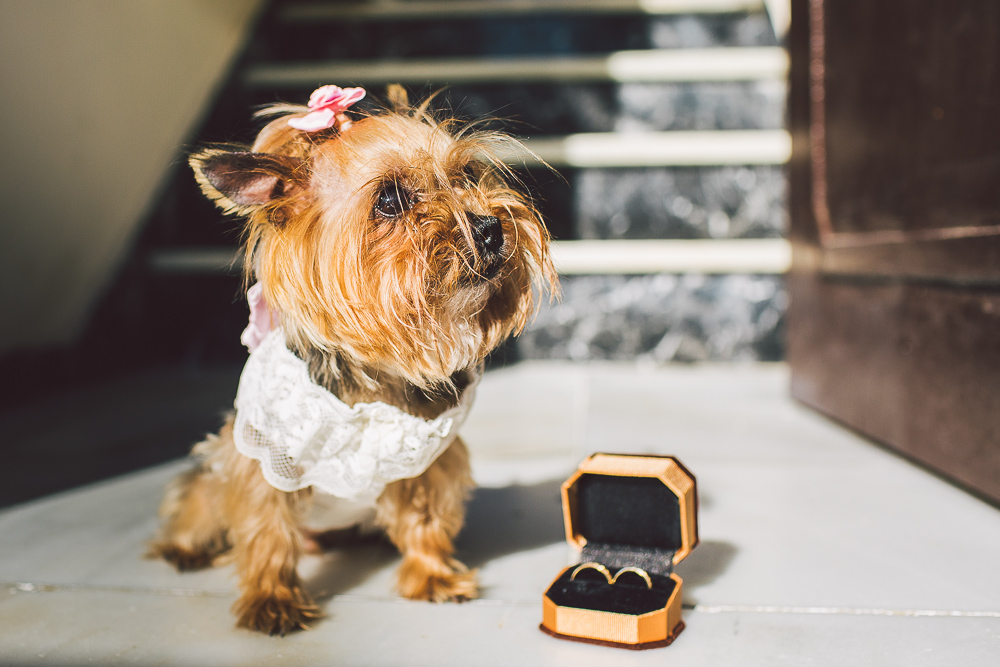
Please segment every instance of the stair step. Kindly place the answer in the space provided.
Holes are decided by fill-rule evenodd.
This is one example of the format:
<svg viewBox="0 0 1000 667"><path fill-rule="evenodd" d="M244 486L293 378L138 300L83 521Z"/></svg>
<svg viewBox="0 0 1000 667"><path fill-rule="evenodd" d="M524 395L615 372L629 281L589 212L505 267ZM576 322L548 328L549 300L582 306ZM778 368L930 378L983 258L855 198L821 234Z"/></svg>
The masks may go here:
<svg viewBox="0 0 1000 667"><path fill-rule="evenodd" d="M414 20L468 18L482 18L494 16L525 16L535 14L553 15L564 14L701 14L755 12L764 10L764 0L509 0L503 1L461 0L383 1L350 4L313 2L291 4L279 10L278 19L290 22L342 21L361 20Z"/></svg>
<svg viewBox="0 0 1000 667"><path fill-rule="evenodd" d="M644 240L640 241L616 240L554 241L551 246L553 259L558 272L565 275L588 274L704 273L709 274L733 273L783 274L790 266L790 246L784 239L728 239L724 240ZM187 275L238 273L242 268L242 258L240 252L228 247L211 248L172 248L155 250L148 256L148 266L154 273Z"/></svg>
<svg viewBox="0 0 1000 667"><path fill-rule="evenodd" d="M589 274L634 274L679 273L724 274L728 273L783 274L790 268L791 252L789 243L783 239L693 240L651 240L590 240L554 242L552 246L553 261L558 272L562 275Z"/></svg>
<svg viewBox="0 0 1000 667"><path fill-rule="evenodd" d="M147 265L152 272L159 274L190 275L209 274L235 274L242 271L242 254L231 247L195 247L193 248L160 248L152 250L147 257Z"/></svg>
<svg viewBox="0 0 1000 667"><path fill-rule="evenodd" d="M618 133L584 133L549 139L529 139L522 142L532 155L516 152L501 154L501 158L513 166L538 167L547 164L553 167L637 167L735 165L777 165L786 163L791 157L791 137L786 130L728 130L721 131Z"/></svg>
<svg viewBox="0 0 1000 667"><path fill-rule="evenodd" d="M601 56L547 57L460 58L311 62L257 65L247 69L243 80L247 86L259 88L284 88L296 86L312 86L325 81L335 81L342 85L354 84L375 85L394 83L423 85L428 84L561 82L624 82L735 81L785 78L788 70L788 55L781 47L733 47L727 48L642 50L621 51Z"/></svg>
<svg viewBox="0 0 1000 667"><path fill-rule="evenodd" d="M550 137L568 134L610 132L782 129L787 86L783 79L751 81L639 83L550 83L460 84L445 88L410 86L410 100L422 100L436 89L440 90L432 105L434 116L474 122L521 137ZM312 88L303 87L283 90L257 89L246 97L245 104L250 107L272 103L277 99L305 102ZM360 113L375 111L384 92L380 87L369 87L369 96L356 107ZM232 138L230 134L219 132L220 139Z"/></svg>
<svg viewBox="0 0 1000 667"><path fill-rule="evenodd" d="M659 239L780 238L786 230L785 183L781 165L725 166L564 169L558 172L536 169L521 174L525 189L540 207L549 230L558 239ZM236 242L242 222L224 216L203 196L188 169L179 169L174 186L173 205L164 204L145 238L144 247L230 247Z"/></svg>
<svg viewBox="0 0 1000 667"><path fill-rule="evenodd" d="M248 65L299 65L303 63L323 64L350 61L403 61L454 58L533 58L548 56L569 58L602 57L620 51L760 47L776 47L780 44L765 13L696 15L686 14L660 15L601 15L572 13L559 16L534 15L526 17L497 16L428 21L418 25L406 20L322 22L266 22L264 32L248 52ZM330 82L325 78L311 84Z"/></svg>

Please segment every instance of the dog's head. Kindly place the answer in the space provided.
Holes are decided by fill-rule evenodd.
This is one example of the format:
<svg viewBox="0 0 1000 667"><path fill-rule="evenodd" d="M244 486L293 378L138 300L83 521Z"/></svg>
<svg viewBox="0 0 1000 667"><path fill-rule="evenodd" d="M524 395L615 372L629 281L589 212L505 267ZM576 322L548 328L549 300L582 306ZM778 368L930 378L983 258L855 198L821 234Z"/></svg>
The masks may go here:
<svg viewBox="0 0 1000 667"><path fill-rule="evenodd" d="M245 269L262 283L267 301L278 311L290 342L297 347L348 355L367 366L392 372L420 386L443 382L456 371L479 361L505 338L523 328L542 290L556 288L548 247L548 233L532 203L508 184L512 176L499 158L519 144L505 135L471 129L449 120L436 121L424 105L412 109L399 88L392 89L393 108L351 122L341 112L328 128L306 131L291 126L302 125L306 107L280 106L264 111L277 116L266 125L249 151L209 148L192 156L191 163L204 192L224 210L248 217Z"/></svg>

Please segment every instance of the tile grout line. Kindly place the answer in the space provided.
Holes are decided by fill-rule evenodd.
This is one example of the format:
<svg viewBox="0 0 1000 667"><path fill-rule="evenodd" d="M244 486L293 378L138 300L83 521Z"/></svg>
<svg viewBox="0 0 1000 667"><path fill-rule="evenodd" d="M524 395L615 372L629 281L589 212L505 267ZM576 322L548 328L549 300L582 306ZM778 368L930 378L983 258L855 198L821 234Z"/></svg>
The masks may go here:
<svg viewBox="0 0 1000 667"><path fill-rule="evenodd" d="M69 584L46 584L26 582L0 582L0 590L6 589L11 593L98 592L177 597L231 598L237 595L237 591L214 591L198 589L157 587ZM325 601L409 603L414 601L393 595L384 597L371 595L342 594L330 597L318 596ZM523 604L524 600L504 600L489 598L482 598L462 603L477 606L502 606Z"/></svg>
<svg viewBox="0 0 1000 667"><path fill-rule="evenodd" d="M733 613L812 615L878 616L905 617L1000 618L1000 611L936 610L837 607L813 607L750 605L705 605L684 603L683 608L688 611L711 614ZM11 592L41 593L50 592L96 592L131 593L177 597L192 597L231 598L235 593L173 588L146 588L122 586L103 586L72 584L38 584L23 582L10 583L0 583L0 588L6 588ZM348 594L334 596L327 601L409 603L413 601L397 597L380 597ZM463 603L478 607L518 606L524 604L535 604L533 600L504 600L483 598Z"/></svg>
<svg viewBox="0 0 1000 667"><path fill-rule="evenodd" d="M753 605L684 605L685 609L709 614L730 613L790 614L801 615L840 615L873 616L925 617L947 617L1000 618L1000 611L927 610L837 607L804 607Z"/></svg>
<svg viewBox="0 0 1000 667"><path fill-rule="evenodd" d="M210 597L214 598L231 597L234 593L180 588L167 588L101 585L67 584L42 584L26 582L0 582L0 590L6 589L11 593L89 592L132 593L150 595L159 595L175 597Z"/></svg>

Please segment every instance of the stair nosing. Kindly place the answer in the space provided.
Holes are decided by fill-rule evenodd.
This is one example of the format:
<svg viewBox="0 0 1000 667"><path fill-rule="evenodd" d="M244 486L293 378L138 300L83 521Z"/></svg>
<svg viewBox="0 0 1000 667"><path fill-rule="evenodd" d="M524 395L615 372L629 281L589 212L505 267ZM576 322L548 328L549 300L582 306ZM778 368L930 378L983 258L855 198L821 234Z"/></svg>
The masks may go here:
<svg viewBox="0 0 1000 667"><path fill-rule="evenodd" d="M557 272L562 275L630 275L664 273L743 274L783 274L790 268L791 248L788 240L777 238L761 239L691 239L591 240L552 241L551 250ZM155 273L181 275L204 274L233 274L242 270L242 251L228 247L200 247L196 248L165 248L151 252L147 264Z"/></svg>
<svg viewBox="0 0 1000 667"><path fill-rule="evenodd" d="M340 85L359 83L371 85L391 83L414 84L446 84L557 82L641 82L654 83L783 80L787 75L789 63L787 53L781 46L756 47L725 47L698 49L663 49L619 51L597 56L573 56L432 58L392 60L305 62L250 66L243 75L243 84L252 88L310 86L325 81L336 81Z"/></svg>
<svg viewBox="0 0 1000 667"><path fill-rule="evenodd" d="M540 138L526 139L521 142L528 152L501 154L500 158L512 166L538 167L603 168L758 165L783 165L791 158L791 135L785 130L704 130L690 131L581 133L554 138Z"/></svg>
<svg viewBox="0 0 1000 667"><path fill-rule="evenodd" d="M505 2L445 1L424 0L409 2L376 2L347 4L321 3L299 3L286 6L278 12L278 19L290 23L313 21L387 21L394 20L475 18L487 16L514 16L576 14L661 15L684 14L756 13L765 11L764 0L509 0Z"/></svg>

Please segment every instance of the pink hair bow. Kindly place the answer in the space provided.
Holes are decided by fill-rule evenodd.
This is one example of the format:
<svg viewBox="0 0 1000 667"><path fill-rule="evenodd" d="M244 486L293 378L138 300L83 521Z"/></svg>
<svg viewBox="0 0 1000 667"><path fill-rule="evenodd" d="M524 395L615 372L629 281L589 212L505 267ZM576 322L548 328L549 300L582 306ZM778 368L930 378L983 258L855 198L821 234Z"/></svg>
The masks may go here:
<svg viewBox="0 0 1000 667"><path fill-rule="evenodd" d="M332 127L337 124L339 115L350 106L365 97L366 91L362 88L349 88L343 89L334 85L327 85L316 89L311 95L308 105L310 112L304 116L289 119L288 124L292 127L301 131L310 132L326 129ZM340 118L342 129L346 129L345 125L346 117Z"/></svg>

